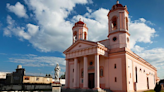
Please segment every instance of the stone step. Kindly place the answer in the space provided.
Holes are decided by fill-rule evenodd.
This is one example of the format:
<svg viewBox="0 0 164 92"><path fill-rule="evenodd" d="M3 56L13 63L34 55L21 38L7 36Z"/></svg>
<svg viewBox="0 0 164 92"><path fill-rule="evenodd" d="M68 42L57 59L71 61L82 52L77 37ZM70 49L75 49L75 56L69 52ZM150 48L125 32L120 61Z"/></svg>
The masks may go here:
<svg viewBox="0 0 164 92"><path fill-rule="evenodd" d="M112 91L108 89L106 90L103 89L99 90L86 89L63 89L65 88L61 89L61 92L112 92Z"/></svg>

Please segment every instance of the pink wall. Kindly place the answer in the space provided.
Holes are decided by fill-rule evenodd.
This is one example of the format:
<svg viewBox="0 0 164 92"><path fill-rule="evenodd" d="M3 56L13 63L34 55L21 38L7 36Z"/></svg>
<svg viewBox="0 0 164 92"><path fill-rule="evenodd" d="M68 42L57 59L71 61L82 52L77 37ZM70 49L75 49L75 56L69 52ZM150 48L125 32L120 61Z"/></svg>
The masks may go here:
<svg viewBox="0 0 164 92"><path fill-rule="evenodd" d="M136 84L137 91L138 90L146 90L147 88L147 76L149 79L149 89L153 89L155 85L154 78L156 71L141 62L137 59L122 52L123 53L119 53L109 54L109 57L100 56L99 64L101 68L102 66L104 71L104 76L102 77L100 77L100 87L104 89L105 88L109 88L114 91L123 91L127 90L128 92L133 91L134 91L135 87L134 83L136 82L135 71L135 67L137 67L138 81ZM82 84L83 77L81 77L81 72L83 71L84 63L84 57L78 57L78 75L77 73L79 87L82 88L83 88L83 82ZM74 74L73 70L74 68L74 63L72 58L70 61L69 59L69 67L70 67L69 71L70 75L69 78L70 84L70 88L73 88L73 84ZM95 55L87 55L88 67L94 67ZM94 69L90 69L89 68L88 73L94 73ZM91 65L89 64L92 60L93 64L94 65ZM115 77L117 78L117 82L115 82ZM116 70L114 67L115 63L116 65Z"/></svg>
<svg viewBox="0 0 164 92"><path fill-rule="evenodd" d="M109 58L109 85L111 90L122 90L122 66L121 63L122 65L121 61L122 63L121 58L116 58L112 57L114 58ZM117 78L117 82L115 82L115 76ZM114 64L116 64L116 69L114 68Z"/></svg>
<svg viewBox="0 0 164 92"><path fill-rule="evenodd" d="M149 80L149 89L155 89L154 88L155 84L154 77L156 71L152 69L146 65L142 63L134 58L128 55L127 54L128 64L127 68L129 65L133 65L131 66L133 71L130 70L132 69L128 69L127 75L130 75L131 71L133 75L132 78L134 80L132 80L129 78L128 77L127 82L132 81L133 81L133 83L136 82L136 74L135 67L137 67L137 75L138 79L137 77L136 89L139 90L146 90L148 89L147 86L147 76ZM128 85L128 90L132 90L133 89L132 85Z"/></svg>
<svg viewBox="0 0 164 92"><path fill-rule="evenodd" d="M110 48L109 39L107 39L105 40L99 41L100 43L104 45L108 48Z"/></svg>
<svg viewBox="0 0 164 92"><path fill-rule="evenodd" d="M132 71L133 67L133 64L132 66L133 62L129 59L127 59L127 78L128 82L127 80L128 89L127 87L128 91L134 91L134 85L133 78L134 80L133 75L133 69Z"/></svg>

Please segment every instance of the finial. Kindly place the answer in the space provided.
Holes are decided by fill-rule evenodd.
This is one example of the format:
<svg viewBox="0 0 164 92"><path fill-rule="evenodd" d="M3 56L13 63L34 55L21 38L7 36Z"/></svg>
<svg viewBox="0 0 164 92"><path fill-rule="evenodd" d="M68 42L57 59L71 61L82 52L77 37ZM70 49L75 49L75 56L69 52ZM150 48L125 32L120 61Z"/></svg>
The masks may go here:
<svg viewBox="0 0 164 92"><path fill-rule="evenodd" d="M79 18L79 21L81 21L81 18Z"/></svg>
<svg viewBox="0 0 164 92"><path fill-rule="evenodd" d="M117 0L117 2L115 3L119 4L119 1Z"/></svg>

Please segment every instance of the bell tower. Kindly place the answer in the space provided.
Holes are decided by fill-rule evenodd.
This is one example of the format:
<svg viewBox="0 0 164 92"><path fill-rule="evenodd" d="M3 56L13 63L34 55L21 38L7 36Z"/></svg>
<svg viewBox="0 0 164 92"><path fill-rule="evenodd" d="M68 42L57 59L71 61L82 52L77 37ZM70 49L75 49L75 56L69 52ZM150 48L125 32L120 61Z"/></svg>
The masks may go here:
<svg viewBox="0 0 164 92"><path fill-rule="evenodd" d="M127 10L127 6L123 6L121 3L120 5L118 0L117 1L115 5L114 4L111 10L109 12L107 16L108 16L108 39L110 39L110 46L111 50L113 48L121 48L125 47L130 49L130 38L129 40L130 35L128 29L128 16L129 12Z"/></svg>
<svg viewBox="0 0 164 92"><path fill-rule="evenodd" d="M72 29L73 33L73 43L74 43L78 40L88 40L88 29L86 25L82 20L81 22L81 17L78 22L76 22Z"/></svg>

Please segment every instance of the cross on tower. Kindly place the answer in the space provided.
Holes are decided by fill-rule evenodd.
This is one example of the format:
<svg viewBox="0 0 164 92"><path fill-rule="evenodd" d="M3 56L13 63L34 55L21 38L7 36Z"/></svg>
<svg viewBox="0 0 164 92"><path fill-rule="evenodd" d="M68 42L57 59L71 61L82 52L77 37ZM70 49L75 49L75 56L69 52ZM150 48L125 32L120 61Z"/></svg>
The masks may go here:
<svg viewBox="0 0 164 92"><path fill-rule="evenodd" d="M117 0L116 3L119 4L119 0Z"/></svg>

